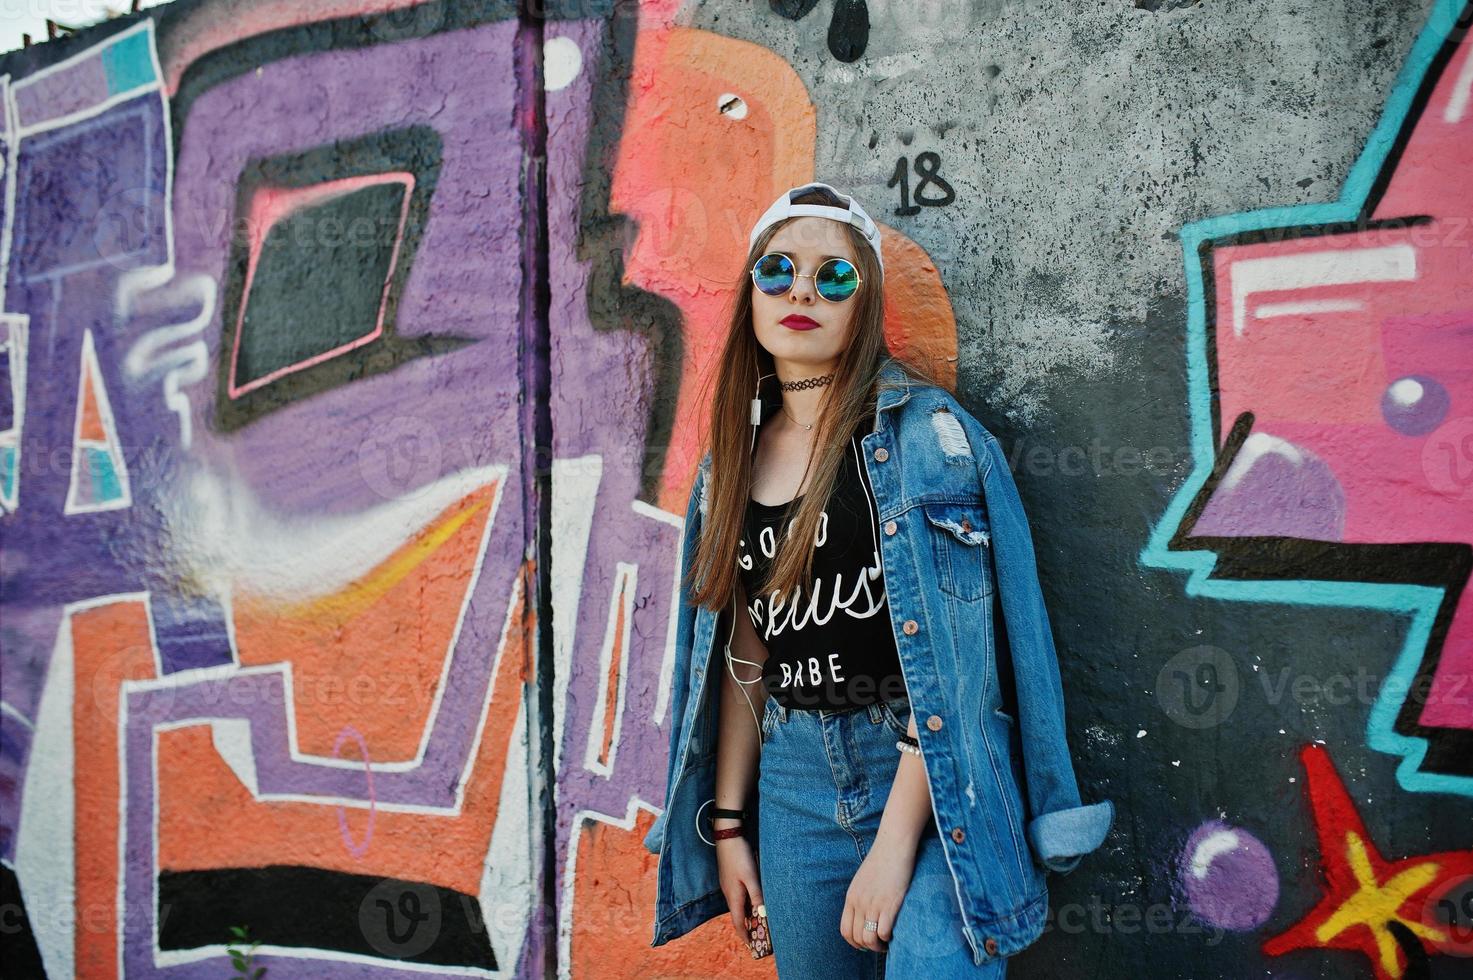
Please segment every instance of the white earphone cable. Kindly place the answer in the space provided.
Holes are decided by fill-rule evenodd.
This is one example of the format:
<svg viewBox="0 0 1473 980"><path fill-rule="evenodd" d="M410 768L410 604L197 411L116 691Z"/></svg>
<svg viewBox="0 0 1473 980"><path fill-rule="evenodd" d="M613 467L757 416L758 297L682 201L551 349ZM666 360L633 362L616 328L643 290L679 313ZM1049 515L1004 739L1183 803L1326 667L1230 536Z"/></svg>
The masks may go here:
<svg viewBox="0 0 1473 980"><path fill-rule="evenodd" d="M734 637L736 616L746 612L745 609L738 610L734 609L732 627L727 639L724 650L726 664L728 672L742 692L759 734L759 748L761 732L761 720L758 716L751 696L747 691L748 686L762 683L763 677L761 672L763 664L734 656L731 650L731 641ZM760 375L757 381L758 388L751 403L751 439L749 447L749 455L755 448L755 443L761 418L760 382L764 379L775 375L771 373ZM734 662L739 662L758 668L759 672L756 678L745 681L737 676L734 667Z"/></svg>

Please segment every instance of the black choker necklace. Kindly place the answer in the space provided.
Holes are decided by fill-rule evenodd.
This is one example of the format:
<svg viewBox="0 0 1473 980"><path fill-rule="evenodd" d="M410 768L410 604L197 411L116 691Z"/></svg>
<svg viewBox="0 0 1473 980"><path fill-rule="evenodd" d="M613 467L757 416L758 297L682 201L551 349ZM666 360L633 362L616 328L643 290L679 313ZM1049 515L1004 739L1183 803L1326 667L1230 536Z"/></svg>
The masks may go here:
<svg viewBox="0 0 1473 980"><path fill-rule="evenodd" d="M785 391L794 391L825 386L831 382L834 375L830 373L823 376L808 378L790 382L781 382L781 388Z"/></svg>

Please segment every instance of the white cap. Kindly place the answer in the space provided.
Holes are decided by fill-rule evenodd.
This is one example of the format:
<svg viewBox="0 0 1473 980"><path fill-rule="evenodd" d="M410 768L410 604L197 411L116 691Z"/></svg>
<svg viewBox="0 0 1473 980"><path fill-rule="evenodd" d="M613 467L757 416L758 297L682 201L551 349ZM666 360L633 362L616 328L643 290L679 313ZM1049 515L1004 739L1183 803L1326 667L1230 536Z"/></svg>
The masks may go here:
<svg viewBox="0 0 1473 980"><path fill-rule="evenodd" d="M812 182L786 190L768 208L754 225L749 237L749 251L763 231L772 225L789 217L802 216L822 217L852 225L860 230L873 251L883 275L883 264L879 229L859 203L852 196L842 193L830 185L820 182ZM791 198L811 188L822 188L831 191L846 203L847 207L834 207L822 205L791 203Z"/></svg>

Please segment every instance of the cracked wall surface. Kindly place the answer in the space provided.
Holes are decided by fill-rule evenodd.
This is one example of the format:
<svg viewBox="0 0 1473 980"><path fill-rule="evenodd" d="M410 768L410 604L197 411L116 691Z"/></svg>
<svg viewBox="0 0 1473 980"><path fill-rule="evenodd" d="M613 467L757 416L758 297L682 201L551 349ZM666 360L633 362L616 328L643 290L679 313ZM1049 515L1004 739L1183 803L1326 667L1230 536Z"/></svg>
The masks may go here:
<svg viewBox="0 0 1473 980"><path fill-rule="evenodd" d="M0 57L0 879L6 976L218 976L250 941L268 977L766 976L721 918L651 949L656 859L640 843L665 799L679 544L711 369L752 221L782 189L817 178L856 193L882 228L886 258L886 340L893 352L929 366L1003 444L1032 525L1083 796L1115 801L1117 819L1102 849L1050 885L1050 925L1009 967L1019 977L1455 976L1473 946L1473 46L1466 2L1106 2L1041 5L997 0L511 3L504 0L181 0ZM955 418L930 419L944 453L972 454Z"/></svg>

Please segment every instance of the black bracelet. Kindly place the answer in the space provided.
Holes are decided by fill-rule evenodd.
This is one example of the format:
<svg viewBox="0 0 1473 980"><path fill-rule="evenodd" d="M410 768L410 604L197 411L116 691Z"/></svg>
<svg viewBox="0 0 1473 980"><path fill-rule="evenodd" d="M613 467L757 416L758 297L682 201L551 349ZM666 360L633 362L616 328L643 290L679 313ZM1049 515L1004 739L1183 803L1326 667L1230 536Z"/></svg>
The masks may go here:
<svg viewBox="0 0 1473 980"><path fill-rule="evenodd" d="M901 734L897 738L913 747L919 747L919 743L917 739L912 737L907 734Z"/></svg>
<svg viewBox="0 0 1473 980"><path fill-rule="evenodd" d="M746 815L745 809L730 809L713 807L712 811L713 819L722 818L726 818L745 819Z"/></svg>

